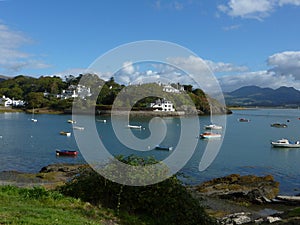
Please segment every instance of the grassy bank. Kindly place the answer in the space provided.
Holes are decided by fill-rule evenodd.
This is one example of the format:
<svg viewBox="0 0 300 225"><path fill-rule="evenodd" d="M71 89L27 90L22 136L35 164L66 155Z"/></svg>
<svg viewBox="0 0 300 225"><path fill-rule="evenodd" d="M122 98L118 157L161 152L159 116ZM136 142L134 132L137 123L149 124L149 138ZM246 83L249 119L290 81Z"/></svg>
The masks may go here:
<svg viewBox="0 0 300 225"><path fill-rule="evenodd" d="M90 224L106 224L112 221L118 221L113 212L107 209L99 208L83 202L77 199L69 197L66 197L59 193L54 191L46 191L44 188L36 187L32 189L26 188L19 188L12 186L0 186L0 224L40 224L47 225L60 224L64 225L69 224L75 225Z"/></svg>
<svg viewBox="0 0 300 225"><path fill-rule="evenodd" d="M23 112L23 110L21 109L17 109L4 107L0 106L0 113L11 112Z"/></svg>
<svg viewBox="0 0 300 225"><path fill-rule="evenodd" d="M215 224L215 220L208 216L198 200L194 198L175 175L161 182L145 186L126 186L109 180L93 170L89 167L71 168L71 165L58 165L50 165L41 169L40 173L27 176L23 174L15 173L8 174L3 172L2 175L7 178L16 175L21 179L14 179L10 180L16 185L21 183L23 185L26 181L26 177L30 180L36 182L35 185L46 185L47 187L56 188L47 191L43 188L18 188L10 186L0 186L0 224L106 224L143 225L175 225L179 224L184 225L192 225L196 224L209 225ZM153 164L157 161L150 157L145 159L132 155L127 157L118 156L118 159L125 163L133 166ZM150 177L136 171L130 173L127 181L135 182L141 179L144 181ZM167 169L156 172L145 167L146 172L152 176L160 176L168 171ZM107 171L112 171L117 176L115 164L111 163L105 167ZM67 182L62 185L59 180ZM60 183L57 187L56 181ZM65 174L60 174L63 170Z"/></svg>

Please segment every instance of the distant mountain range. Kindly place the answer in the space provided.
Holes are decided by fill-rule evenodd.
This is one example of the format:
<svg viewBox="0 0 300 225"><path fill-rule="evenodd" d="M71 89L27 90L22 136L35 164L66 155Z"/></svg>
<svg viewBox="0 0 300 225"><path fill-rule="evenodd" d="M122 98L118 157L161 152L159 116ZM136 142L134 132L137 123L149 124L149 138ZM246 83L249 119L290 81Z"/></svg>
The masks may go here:
<svg viewBox="0 0 300 225"><path fill-rule="evenodd" d="M299 91L292 87L287 87L283 86L277 89L266 88L262 88L257 86L246 86L238 89L232 92L224 93L225 101L227 106L265 106L270 107L275 106L296 107L300 106L300 91Z"/></svg>

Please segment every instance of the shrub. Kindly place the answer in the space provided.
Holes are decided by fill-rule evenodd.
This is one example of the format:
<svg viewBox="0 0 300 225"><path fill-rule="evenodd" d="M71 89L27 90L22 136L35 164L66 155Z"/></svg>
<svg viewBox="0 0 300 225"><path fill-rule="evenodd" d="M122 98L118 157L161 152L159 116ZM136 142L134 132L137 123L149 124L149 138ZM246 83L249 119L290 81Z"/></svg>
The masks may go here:
<svg viewBox="0 0 300 225"><path fill-rule="evenodd" d="M115 210L118 212L126 212L130 214L134 214L139 215L145 218L152 218L147 222L155 224L192 224L190 225L199 224L215 224L214 220L207 215L200 204L199 200L194 199L178 179L175 175L168 179L156 184L145 186L127 186L115 183L105 178L89 168L83 171L74 179L61 188L62 193L87 201L95 205L101 205ZM139 162L145 163L145 160L135 156L130 156L126 158L119 157L120 160L128 164ZM147 160L146 163L153 163L153 158Z"/></svg>

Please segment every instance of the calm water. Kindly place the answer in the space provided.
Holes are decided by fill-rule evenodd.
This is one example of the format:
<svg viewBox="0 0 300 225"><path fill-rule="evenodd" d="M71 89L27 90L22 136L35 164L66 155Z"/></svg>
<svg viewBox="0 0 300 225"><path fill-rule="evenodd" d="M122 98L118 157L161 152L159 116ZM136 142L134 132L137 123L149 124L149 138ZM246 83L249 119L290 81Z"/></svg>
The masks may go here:
<svg viewBox="0 0 300 225"><path fill-rule="evenodd" d="M237 111L227 117L227 126L222 146L218 155L209 168L202 172L198 171L199 162L208 141L199 139L195 153L186 165L181 171L188 178L183 178L184 182L195 184L213 178L236 173L244 175L248 174L261 175L272 174L281 184L281 194L300 194L300 149L275 149L271 147L270 142L284 137L293 140L300 140L300 110L294 109L253 109ZM66 122L72 117L68 115L36 115L38 122L34 123L30 121L32 115L21 113L2 113L0 117L0 171L9 170L16 170L26 172L37 172L44 166L53 163L69 162L74 163L85 163L81 153L77 158L56 157L55 149L78 149L74 136L68 137L59 135L59 131L72 131L72 125ZM128 155L137 152L126 147L115 137L109 117L99 117L95 119L106 119L107 123L96 122L98 133L105 146L114 154ZM180 118L164 118L168 131L163 144L176 146L180 133ZM132 130L138 138L146 138L150 135L147 119L138 118L130 122L134 124L138 124L147 128L143 130ZM149 154L153 155L158 159L163 159L173 152L153 151L137 153L143 155ZM269 125L276 122L288 124L288 128L274 128ZM209 124L210 117L199 117L201 125ZM250 119L249 123L238 122L239 117ZM192 136L196 138L202 130ZM79 132L88 132L84 130Z"/></svg>

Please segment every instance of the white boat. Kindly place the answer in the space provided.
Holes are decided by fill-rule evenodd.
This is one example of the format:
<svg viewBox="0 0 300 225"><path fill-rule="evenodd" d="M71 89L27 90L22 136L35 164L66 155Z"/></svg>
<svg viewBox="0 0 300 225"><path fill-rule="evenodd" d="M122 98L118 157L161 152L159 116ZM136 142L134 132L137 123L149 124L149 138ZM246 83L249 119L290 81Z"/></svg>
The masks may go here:
<svg viewBox="0 0 300 225"><path fill-rule="evenodd" d="M276 141L272 141L271 144L274 147L289 148L300 148L300 141L292 142L291 142L287 139L284 138Z"/></svg>
<svg viewBox="0 0 300 225"><path fill-rule="evenodd" d="M73 129L78 130L84 130L84 127L77 126L73 126Z"/></svg>
<svg viewBox="0 0 300 225"><path fill-rule="evenodd" d="M71 136L71 132L61 131L60 134L62 135L69 136L67 137Z"/></svg>
<svg viewBox="0 0 300 225"><path fill-rule="evenodd" d="M141 129L142 127L143 126L135 125L127 125L127 128L136 129Z"/></svg>
<svg viewBox="0 0 300 225"><path fill-rule="evenodd" d="M206 139L221 138L221 134L217 133L209 132L203 132L205 133L201 133L200 136L201 138Z"/></svg>
<svg viewBox="0 0 300 225"><path fill-rule="evenodd" d="M206 124L205 129L212 130L221 130L222 128L223 127L215 124L209 124L211 125L207 125Z"/></svg>
<svg viewBox="0 0 300 225"><path fill-rule="evenodd" d="M70 119L66 121L69 123L76 123L76 121Z"/></svg>

